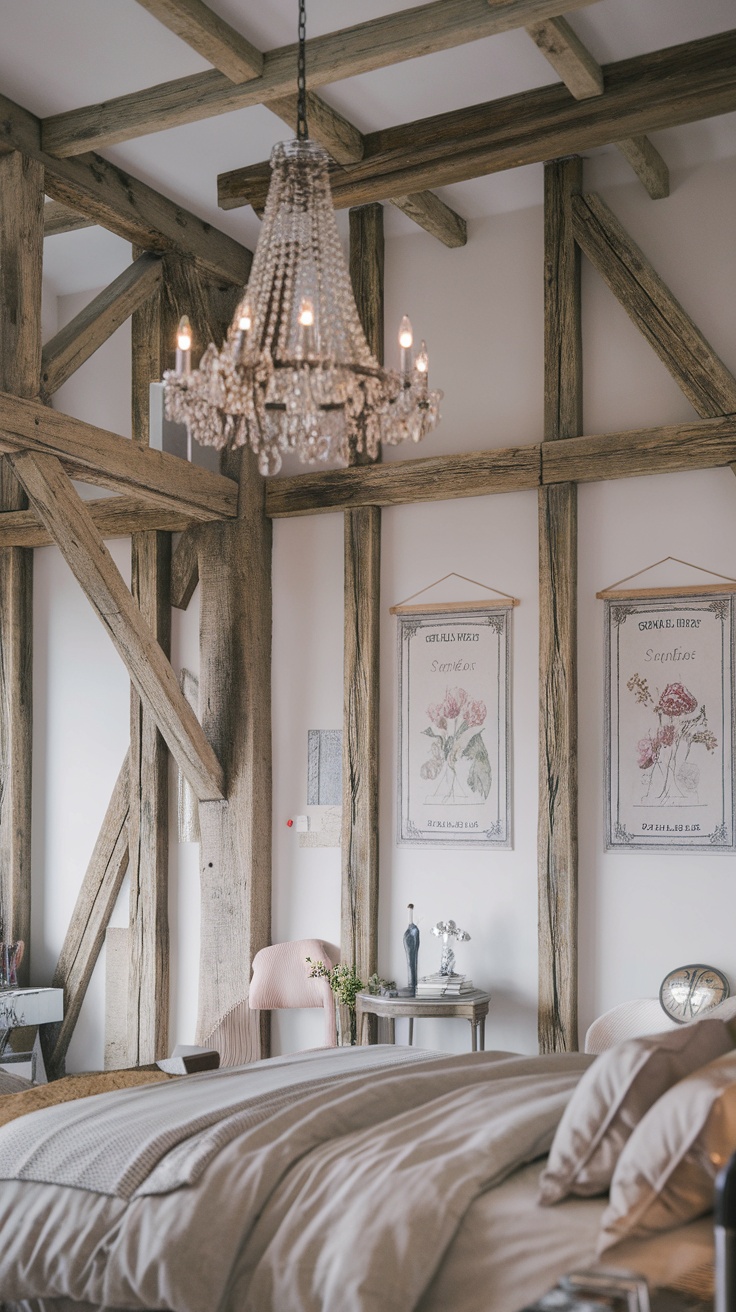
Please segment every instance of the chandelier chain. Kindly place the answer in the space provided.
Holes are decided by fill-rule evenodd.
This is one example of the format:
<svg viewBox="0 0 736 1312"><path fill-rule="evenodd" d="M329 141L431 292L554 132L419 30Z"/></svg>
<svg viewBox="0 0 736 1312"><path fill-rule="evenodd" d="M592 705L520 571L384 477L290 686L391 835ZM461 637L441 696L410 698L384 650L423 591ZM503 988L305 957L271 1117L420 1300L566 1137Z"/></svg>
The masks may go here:
<svg viewBox="0 0 736 1312"><path fill-rule="evenodd" d="M301 141L308 139L306 100L306 0L299 0L298 55L297 86L298 90L297 105L297 139Z"/></svg>

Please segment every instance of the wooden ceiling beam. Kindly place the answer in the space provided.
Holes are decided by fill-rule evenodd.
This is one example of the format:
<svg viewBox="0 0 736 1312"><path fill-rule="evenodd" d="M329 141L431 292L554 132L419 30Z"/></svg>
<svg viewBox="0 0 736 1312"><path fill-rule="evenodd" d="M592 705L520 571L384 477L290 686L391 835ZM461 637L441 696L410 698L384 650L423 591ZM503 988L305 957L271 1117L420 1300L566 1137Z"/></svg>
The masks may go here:
<svg viewBox="0 0 736 1312"><path fill-rule="evenodd" d="M424 4L312 39L307 42L307 80L310 89L421 56L457 46L588 5L592 0L434 0ZM298 46L294 44L265 53L262 76L237 87L220 72L205 72L50 117L44 121L43 149L52 155L71 156L136 137L293 94Z"/></svg>
<svg viewBox="0 0 736 1312"><path fill-rule="evenodd" d="M153 293L162 282L162 261L160 256L144 253L96 296L44 346L42 354L41 381L43 394L48 397L60 388L68 379Z"/></svg>
<svg viewBox="0 0 736 1312"><path fill-rule="evenodd" d="M71 160L61 160L47 155L41 147L41 121L27 110L0 95L0 154L16 150L44 165L45 191L52 199L83 213L90 219L143 249L151 251L172 251L195 262L208 276L222 282L242 286L247 282L253 254L236 241L126 172L95 154Z"/></svg>
<svg viewBox="0 0 736 1312"><path fill-rule="evenodd" d="M519 166L583 151L648 132L736 110L736 30L604 66L606 89L603 95L582 101L572 100L565 86L557 84L366 135L364 159L335 172L331 180L335 206L348 208L412 191L458 182ZM268 184L267 167L261 164L219 176L217 197L223 209L246 203L262 206Z"/></svg>
<svg viewBox="0 0 736 1312"><path fill-rule="evenodd" d="M424 458L319 472L269 480L266 489L266 513L273 518L340 511L364 505L391 506L534 489L541 484L577 481L602 481L615 478L727 466L736 460L736 413L725 417L683 424L589 436L461 455Z"/></svg>
<svg viewBox="0 0 736 1312"><path fill-rule="evenodd" d="M733 414L736 410L736 380L669 289L602 199L594 192L572 199L572 221L575 240L667 368L701 418Z"/></svg>
<svg viewBox="0 0 736 1312"><path fill-rule="evenodd" d="M139 4L161 23L184 41L232 82L238 84L260 76L263 69L263 55L245 37L199 0L138 0Z"/></svg>
<svg viewBox="0 0 736 1312"><path fill-rule="evenodd" d="M237 514L238 486L233 480L192 465L173 455L136 445L128 439L53 410L39 402L20 399L6 393L0 393L0 449L8 453L29 450L58 457L69 473L88 482L138 496L163 508L187 515L190 520L204 521L232 518Z"/></svg>
<svg viewBox="0 0 736 1312"><path fill-rule="evenodd" d="M101 499L87 500L86 506L99 533L103 540L126 537L138 532L155 531L183 532L193 523L189 515L143 502L135 497L122 495ZM32 510L0 513L0 548L11 546L36 547L52 545L53 539Z"/></svg>
<svg viewBox="0 0 736 1312"><path fill-rule="evenodd" d="M602 68L564 17L557 17L527 26L526 30L547 60L557 72L575 99L582 100L601 95L604 90L604 78ZM639 177L652 200L669 196L669 173L666 163L647 137L639 136L616 142L616 146Z"/></svg>
<svg viewBox="0 0 736 1312"><path fill-rule="evenodd" d="M57 458L27 451L9 457L13 468L43 523L47 528L109 634L130 675L131 681L153 716L160 732L200 801L224 799L224 772L179 686L178 680L102 541L86 509Z"/></svg>
<svg viewBox="0 0 736 1312"><path fill-rule="evenodd" d="M44 237L48 237L95 226L95 221L68 206L56 201L46 201L44 208Z"/></svg>

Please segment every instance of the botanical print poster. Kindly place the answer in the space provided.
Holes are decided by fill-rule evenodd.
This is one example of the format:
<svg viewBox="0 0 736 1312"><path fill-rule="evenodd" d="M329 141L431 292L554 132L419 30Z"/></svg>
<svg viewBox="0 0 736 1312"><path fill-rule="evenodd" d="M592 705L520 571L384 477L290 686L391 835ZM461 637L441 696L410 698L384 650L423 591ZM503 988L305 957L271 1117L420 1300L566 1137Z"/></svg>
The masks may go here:
<svg viewBox="0 0 736 1312"><path fill-rule="evenodd" d="M480 610L399 615L400 696L399 769L399 844L507 848L511 847L509 781L509 662L511 606Z"/></svg>
<svg viewBox="0 0 736 1312"><path fill-rule="evenodd" d="M611 850L734 850L734 808L732 686L733 666L733 596L688 596L606 602L607 687L606 699L607 848Z"/></svg>

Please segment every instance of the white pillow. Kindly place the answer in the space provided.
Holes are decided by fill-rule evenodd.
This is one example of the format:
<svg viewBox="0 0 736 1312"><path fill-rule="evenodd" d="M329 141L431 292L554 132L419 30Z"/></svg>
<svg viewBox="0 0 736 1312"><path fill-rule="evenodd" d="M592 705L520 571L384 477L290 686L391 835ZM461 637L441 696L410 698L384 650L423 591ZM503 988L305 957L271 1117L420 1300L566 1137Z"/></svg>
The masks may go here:
<svg viewBox="0 0 736 1312"><path fill-rule="evenodd" d="M677 1227L708 1212L713 1207L715 1178L736 1146L736 1052L730 1052L690 1075L668 1090L640 1121L621 1154L611 1184L609 1206L602 1217L599 1253L626 1238L644 1236Z"/></svg>
<svg viewBox="0 0 736 1312"><path fill-rule="evenodd" d="M0 1095L21 1092L33 1087L32 1082L22 1077L11 1074L2 1068L0 1068Z"/></svg>
<svg viewBox="0 0 736 1312"><path fill-rule="evenodd" d="M547 1206L571 1194L587 1197L605 1193L608 1189L621 1152L635 1128L652 1105L674 1084L722 1054L733 1052L733 1039L725 1022L709 1018L659 1034L629 1039L602 1053L580 1080L559 1124L546 1166L541 1176L539 1201Z"/></svg>

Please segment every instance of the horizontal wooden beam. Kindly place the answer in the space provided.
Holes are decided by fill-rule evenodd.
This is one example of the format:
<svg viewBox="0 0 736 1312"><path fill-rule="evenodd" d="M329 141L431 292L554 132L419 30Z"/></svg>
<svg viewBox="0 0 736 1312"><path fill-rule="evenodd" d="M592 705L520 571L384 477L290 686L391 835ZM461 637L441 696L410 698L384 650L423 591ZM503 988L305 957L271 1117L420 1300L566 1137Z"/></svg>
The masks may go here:
<svg viewBox="0 0 736 1312"><path fill-rule="evenodd" d="M435 457L353 467L271 480L266 485L266 514L273 518L356 508L365 505L388 506L415 502L441 500L536 488L540 480L540 446L533 445L455 456Z"/></svg>
<svg viewBox="0 0 736 1312"><path fill-rule="evenodd" d="M96 296L44 346L42 354L41 381L43 395L49 396L59 389L68 379L152 294L162 281L162 263L160 255L143 254Z"/></svg>
<svg viewBox="0 0 736 1312"><path fill-rule="evenodd" d="M544 484L597 481L710 468L725 466L736 460L736 414L685 424L567 439L563 442L546 442L542 444L542 479Z"/></svg>
<svg viewBox="0 0 736 1312"><path fill-rule="evenodd" d="M261 75L263 67L263 56L249 41L200 0L137 0L140 4L162 24L182 39L231 81L238 84Z"/></svg>
<svg viewBox="0 0 736 1312"><path fill-rule="evenodd" d="M624 477L725 466L736 461L736 414L724 417L678 425L549 441L520 447L341 469L270 480L266 488L266 513L273 518L339 511L364 505L391 506L531 489L541 484L581 481L602 481Z"/></svg>
<svg viewBox="0 0 736 1312"><path fill-rule="evenodd" d="M72 160L62 160L49 155L41 148L41 120L6 97L0 96L0 153L16 149L44 164L45 191L55 201L84 214L94 223L104 227L145 250L171 251L195 262L202 271L217 281L241 286L247 281L253 254L238 242L118 167L94 154Z"/></svg>
<svg viewBox="0 0 736 1312"><path fill-rule="evenodd" d="M333 201L338 208L359 205L584 151L656 130L736 110L736 30L608 65L604 69L606 89L602 96L583 101L574 101L562 84L535 89L491 102L365 135L364 159L332 174ZM218 177L218 200L223 209L247 202L261 209L269 182L262 165L226 173Z"/></svg>
<svg viewBox="0 0 736 1312"><path fill-rule="evenodd" d="M528 26L527 31L550 64L557 72L575 99L582 100L601 95L604 90L603 69L577 35L565 18L559 17ZM644 135L617 141L615 144L642 182L652 199L664 198L669 195L669 171L664 160L648 138Z"/></svg>
<svg viewBox="0 0 736 1312"><path fill-rule="evenodd" d="M156 531L182 532L189 527L192 521L190 516L145 502L133 497L121 495L97 500L87 500L86 505L94 523L103 540L127 537L136 532ZM52 545L53 539L32 510L0 513L0 548L11 546L38 547Z"/></svg>
<svg viewBox="0 0 736 1312"><path fill-rule="evenodd" d="M310 89L393 64L463 44L589 4L592 0L489 0L435 0L307 41L307 80ZM69 156L288 95L293 94L297 54L296 44L269 51L264 57L263 76L237 87L220 72L208 72L186 77L45 119L43 149L53 155ZM421 188L403 188L399 194Z"/></svg>
<svg viewBox="0 0 736 1312"><path fill-rule="evenodd" d="M9 457L12 468L103 624L128 671L131 681L149 710L175 759L201 801L224 799L224 772L179 686L176 675L150 629L98 533L80 497L56 457L26 451Z"/></svg>
<svg viewBox="0 0 736 1312"><path fill-rule="evenodd" d="M68 206L56 201L46 201L44 208L44 237L48 237L95 226L95 221Z"/></svg>
<svg viewBox="0 0 736 1312"><path fill-rule="evenodd" d="M364 154L363 134L351 123L313 92L307 92L307 116L310 136L327 150L335 162L342 165L360 160ZM297 121L297 96L293 94L269 100L265 106L284 122L296 135Z"/></svg>
<svg viewBox="0 0 736 1312"><path fill-rule="evenodd" d="M572 199L572 218L575 240L600 274L629 316L645 337L702 418L736 413L736 380L600 196L589 193Z"/></svg>
<svg viewBox="0 0 736 1312"><path fill-rule="evenodd" d="M237 511L238 486L233 480L191 465L175 456L134 444L130 440L53 410L39 402L25 400L0 392L0 450L7 452L29 450L56 456L75 477L128 494L133 493L164 508L186 515L191 520L208 520L234 517Z"/></svg>

